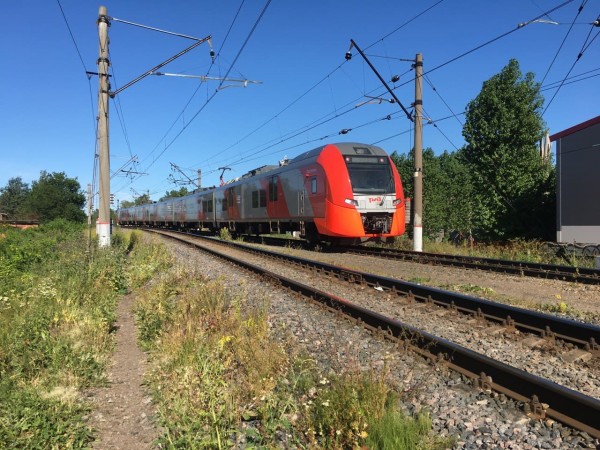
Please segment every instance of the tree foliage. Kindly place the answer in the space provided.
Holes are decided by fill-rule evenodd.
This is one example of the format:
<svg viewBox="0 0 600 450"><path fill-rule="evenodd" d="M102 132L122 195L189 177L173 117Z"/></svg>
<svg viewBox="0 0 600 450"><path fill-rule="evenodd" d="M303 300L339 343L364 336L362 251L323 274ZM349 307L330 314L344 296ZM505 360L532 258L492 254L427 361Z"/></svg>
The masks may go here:
<svg viewBox="0 0 600 450"><path fill-rule="evenodd" d="M134 205L137 206L147 204L152 202L152 201L149 194L147 192L146 194L142 194L141 196L135 198L134 201Z"/></svg>
<svg viewBox="0 0 600 450"><path fill-rule="evenodd" d="M29 215L38 219L43 222L47 222L58 218L62 218L71 221L81 221L86 217L82 209L85 203L85 197L80 188L80 184L76 179L67 177L64 172L56 172L50 173L42 171L38 180L33 182L31 190L24 203L24 209Z"/></svg>
<svg viewBox="0 0 600 450"><path fill-rule="evenodd" d="M145 193L137 197L132 200L124 200L120 202L120 206L119 206L121 209L136 206L152 203L152 201L149 194Z"/></svg>
<svg viewBox="0 0 600 450"><path fill-rule="evenodd" d="M30 192L30 189L27 183L23 182L22 177L14 177L9 180L6 186L0 189L0 213L8 214L8 219L17 220L22 218L24 204Z"/></svg>
<svg viewBox="0 0 600 450"><path fill-rule="evenodd" d="M423 151L423 222L425 235L432 238L442 235L446 235L455 230L466 232L470 231L472 227L473 192L467 170L455 153L444 152L437 157L430 147ZM396 153L391 155L400 173L405 191L405 195L410 198L414 198L414 150L407 154L400 155Z"/></svg>
<svg viewBox="0 0 600 450"><path fill-rule="evenodd" d="M158 201L162 201L167 199L172 198L182 197L190 193L186 187L184 186L177 190L177 189L165 192L165 196L161 197Z"/></svg>
<svg viewBox="0 0 600 450"><path fill-rule="evenodd" d="M550 163L539 156L537 144L546 130L541 114L543 98L531 72L522 77L518 62L513 59L496 75L485 82L479 95L468 104L463 132L467 145L459 153L471 174L475 193L475 221L479 234L490 239L506 239L518 237L541 237L552 225L543 222L540 215L547 217L554 188L549 184L554 174ZM531 214L534 209L538 214Z"/></svg>

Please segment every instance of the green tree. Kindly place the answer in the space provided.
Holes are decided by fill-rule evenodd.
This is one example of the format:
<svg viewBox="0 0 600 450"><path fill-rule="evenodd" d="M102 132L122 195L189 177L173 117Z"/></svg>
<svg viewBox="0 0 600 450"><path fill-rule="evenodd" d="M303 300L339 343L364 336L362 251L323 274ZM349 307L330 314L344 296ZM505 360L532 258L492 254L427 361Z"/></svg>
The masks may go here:
<svg viewBox="0 0 600 450"><path fill-rule="evenodd" d="M188 194L190 194L189 193L188 189L184 186L177 190L173 190L165 192L165 196L161 197L158 201L162 201L171 198L175 198L184 196Z"/></svg>
<svg viewBox="0 0 600 450"><path fill-rule="evenodd" d="M544 101L532 72L522 76L517 60L511 59L501 72L484 82L480 94L467 105L463 135L468 145L460 151L460 155L470 169L475 191L475 220L480 237L491 239L506 239L518 237L538 237L544 226L538 217L532 214L532 207L538 209L541 204L548 208L549 203L540 198L552 173L552 164L539 156L537 144L546 129L540 112Z"/></svg>
<svg viewBox="0 0 600 450"><path fill-rule="evenodd" d="M142 194L142 195L134 199L134 205L137 206L147 204L152 202L150 198L149 194L145 193L147 194Z"/></svg>
<svg viewBox="0 0 600 450"><path fill-rule="evenodd" d="M458 157L456 153L450 153L446 151L437 157L430 147L423 151L423 221L425 237L434 238L443 235L448 236L452 230L459 230L466 233L472 229L473 192L467 168ZM401 176L406 196L410 198L414 198L414 150L407 154L399 155L394 152L391 156L396 165Z"/></svg>
<svg viewBox="0 0 600 450"><path fill-rule="evenodd" d="M64 172L56 172L50 173L42 171L38 180L32 183L31 191L26 202L25 207L29 214L37 218L43 222L47 222L57 218L62 218L71 221L81 221L86 217L82 209L85 203L85 197L80 188L80 184L76 179L67 177Z"/></svg>
<svg viewBox="0 0 600 450"><path fill-rule="evenodd" d="M9 180L6 186L0 189L0 213L7 214L10 219L19 219L23 212L23 207L30 192L28 184L23 182L22 177L14 177Z"/></svg>

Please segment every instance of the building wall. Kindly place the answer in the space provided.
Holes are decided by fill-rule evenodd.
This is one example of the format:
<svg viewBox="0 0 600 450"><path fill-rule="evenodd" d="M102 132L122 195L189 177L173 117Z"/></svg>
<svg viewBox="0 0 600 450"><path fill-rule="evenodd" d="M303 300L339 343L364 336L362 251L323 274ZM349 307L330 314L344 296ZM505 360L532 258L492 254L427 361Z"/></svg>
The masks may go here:
<svg viewBox="0 0 600 450"><path fill-rule="evenodd" d="M558 242L600 243L600 122L556 139L558 185L557 194L558 205L557 238Z"/></svg>

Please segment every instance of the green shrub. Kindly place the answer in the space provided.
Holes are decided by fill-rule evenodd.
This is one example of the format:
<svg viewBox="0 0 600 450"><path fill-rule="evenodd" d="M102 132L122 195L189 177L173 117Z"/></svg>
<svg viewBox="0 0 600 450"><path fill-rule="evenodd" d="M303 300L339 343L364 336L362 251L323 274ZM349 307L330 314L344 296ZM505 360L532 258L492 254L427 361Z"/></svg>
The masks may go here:
<svg viewBox="0 0 600 450"><path fill-rule="evenodd" d="M0 383L0 439L0 449L80 449L87 448L92 436L92 431L85 423L83 416L89 411L83 405L75 401L49 394L45 399L37 390L28 388L18 388L5 380Z"/></svg>
<svg viewBox="0 0 600 450"><path fill-rule="evenodd" d="M95 249L88 253L82 227L68 222L55 221L36 229L4 231L0 243L0 258L9 263L3 274L8 274L0 286L0 441L0 448L87 448L92 436L81 417L88 408L77 400L81 389L101 383L105 380L104 369L112 348L111 332L115 318L115 309L119 294L127 288L124 249L118 245L102 251Z"/></svg>
<svg viewBox="0 0 600 450"><path fill-rule="evenodd" d="M230 241L232 240L232 236L231 233L228 228L222 227L219 232L220 238L221 240Z"/></svg>

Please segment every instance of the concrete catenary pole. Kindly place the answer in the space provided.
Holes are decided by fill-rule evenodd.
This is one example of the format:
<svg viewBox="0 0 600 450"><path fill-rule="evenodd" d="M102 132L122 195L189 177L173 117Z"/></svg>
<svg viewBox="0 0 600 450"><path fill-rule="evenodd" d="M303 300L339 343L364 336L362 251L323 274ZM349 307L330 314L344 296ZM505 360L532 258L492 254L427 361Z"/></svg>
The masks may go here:
<svg viewBox="0 0 600 450"><path fill-rule="evenodd" d="M92 187L90 183L88 183L87 186L87 211L88 227L91 227L92 207Z"/></svg>
<svg viewBox="0 0 600 450"><path fill-rule="evenodd" d="M98 129L99 151L99 208L98 229L99 247L107 247L111 245L110 226L110 171L109 136L109 90L108 69L109 65L108 52L108 34L109 20L106 7L102 6L99 9L98 25L99 41L98 76L99 80L98 109Z"/></svg>
<svg viewBox="0 0 600 450"><path fill-rule="evenodd" d="M415 61L415 82L414 143L414 196L413 203L414 211L413 234L413 251L423 252L423 194L422 147L422 84L423 62L422 54L417 54Z"/></svg>

